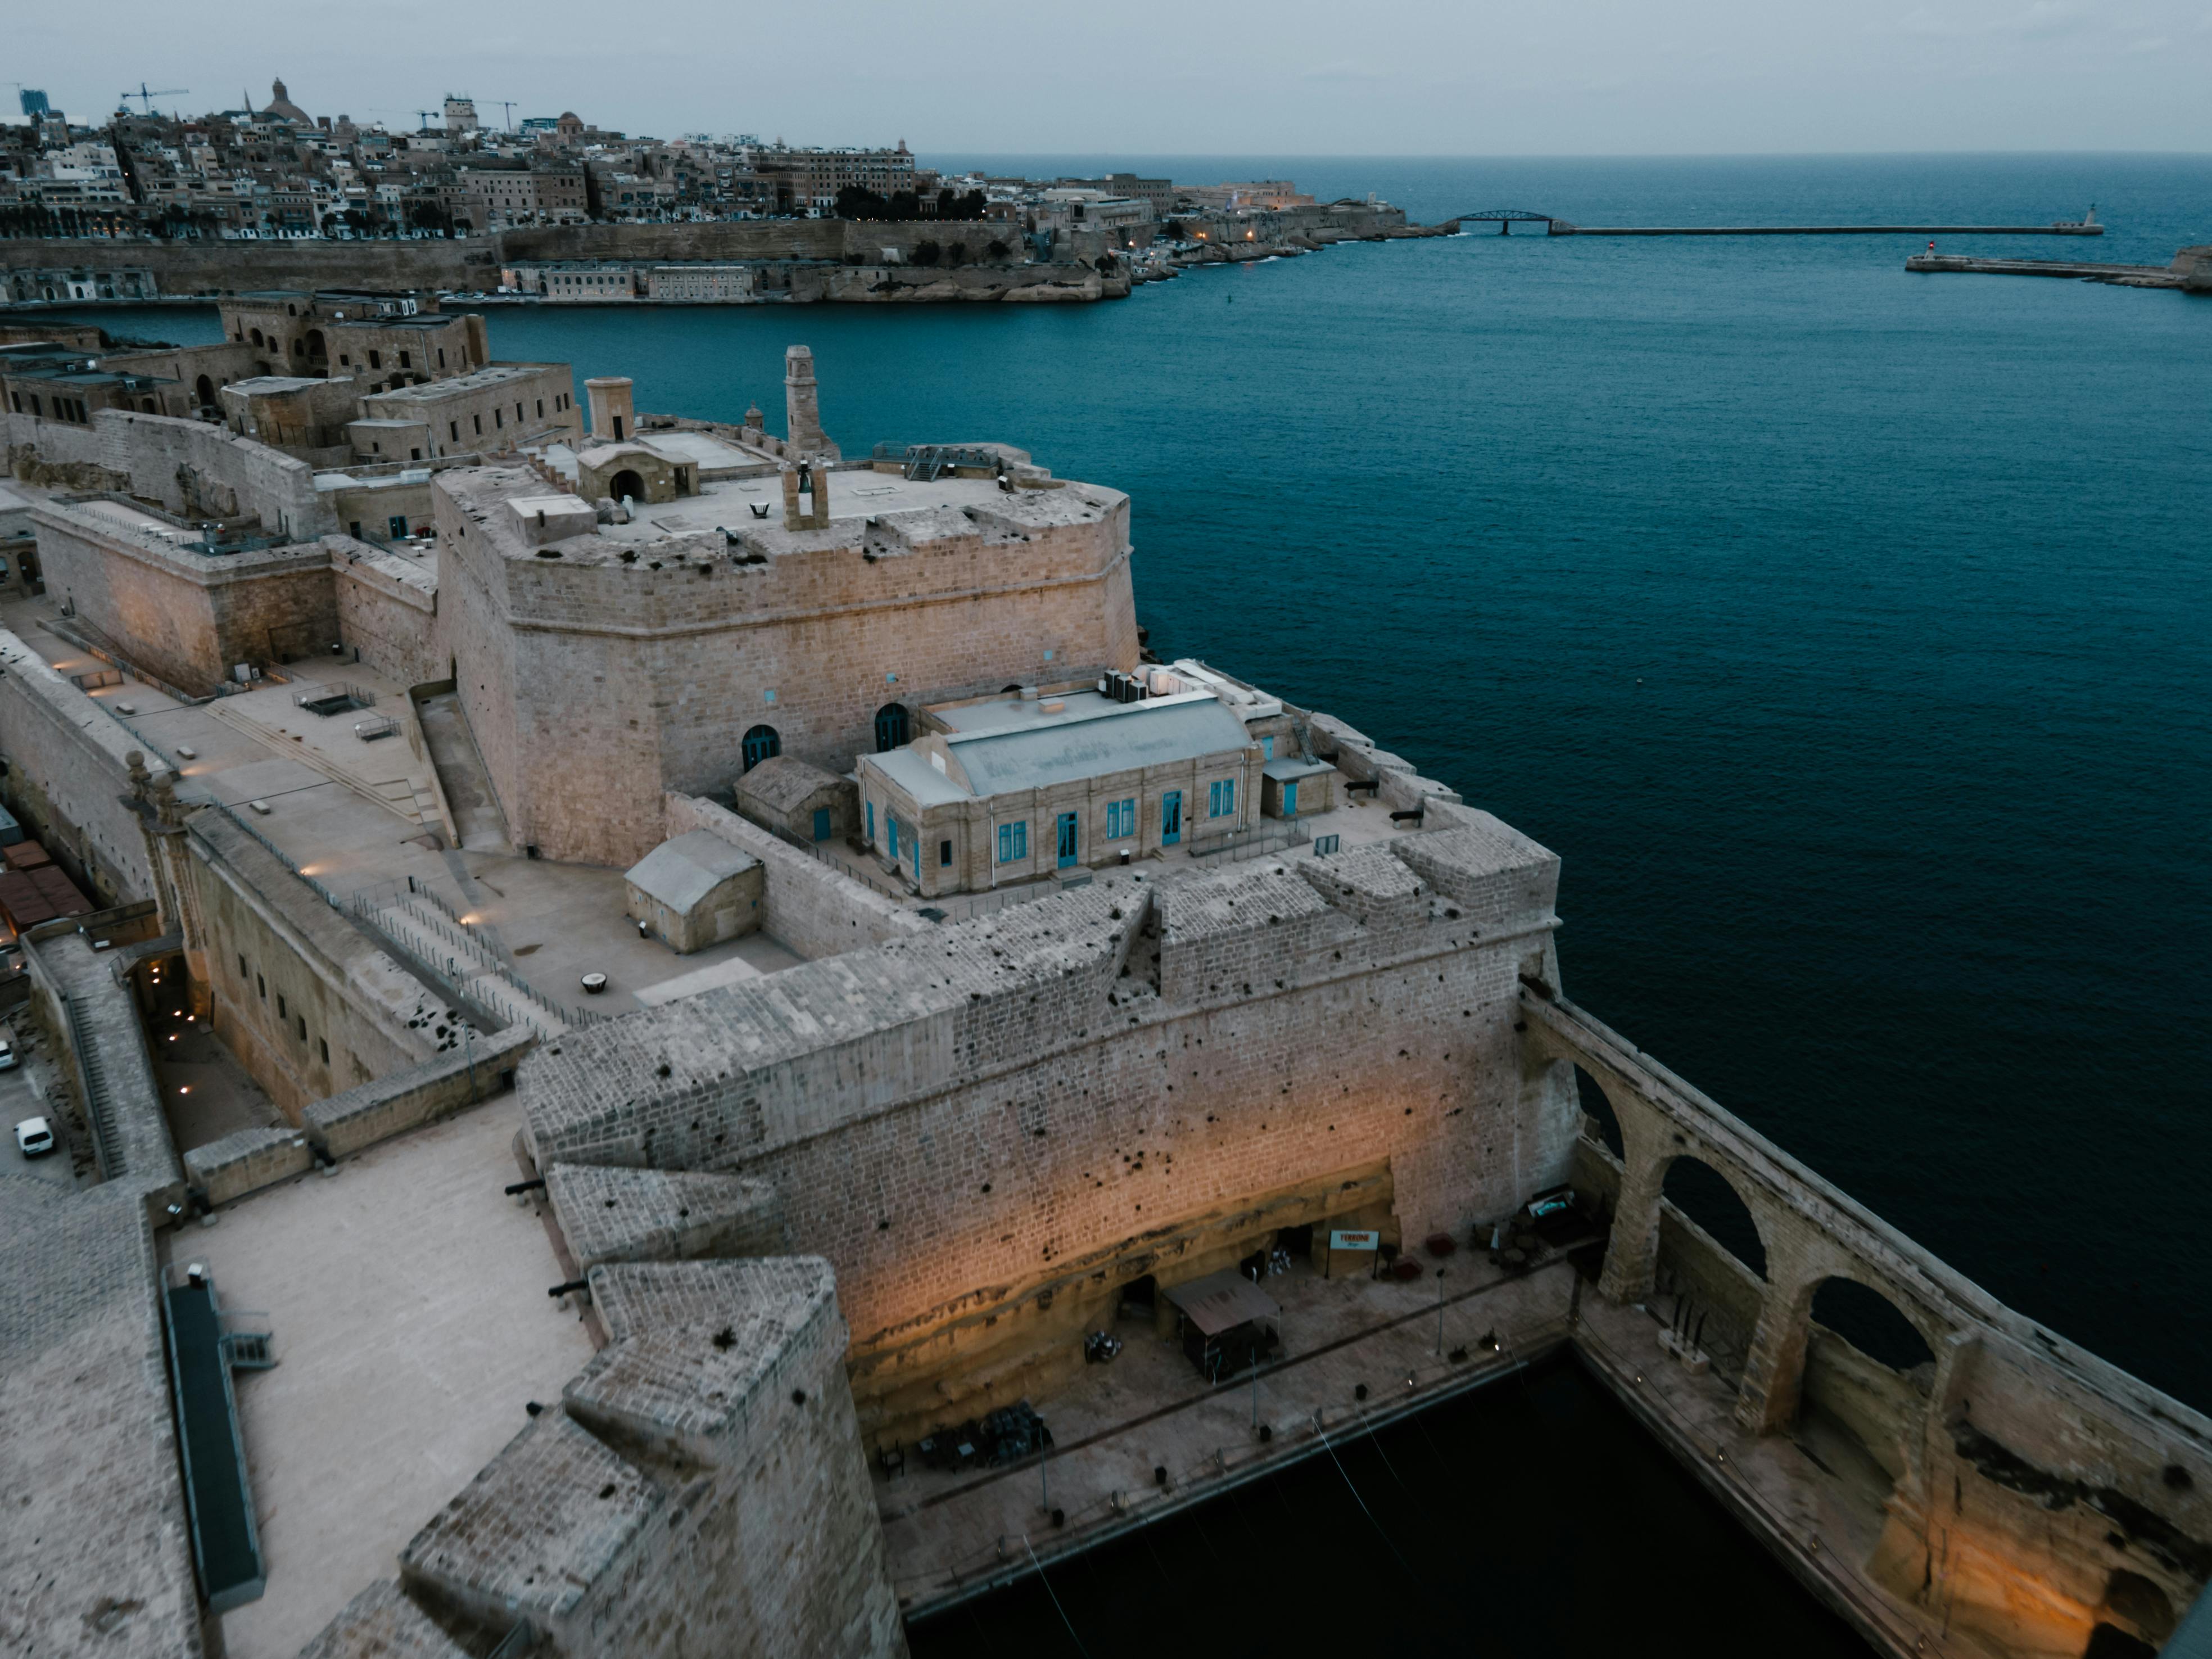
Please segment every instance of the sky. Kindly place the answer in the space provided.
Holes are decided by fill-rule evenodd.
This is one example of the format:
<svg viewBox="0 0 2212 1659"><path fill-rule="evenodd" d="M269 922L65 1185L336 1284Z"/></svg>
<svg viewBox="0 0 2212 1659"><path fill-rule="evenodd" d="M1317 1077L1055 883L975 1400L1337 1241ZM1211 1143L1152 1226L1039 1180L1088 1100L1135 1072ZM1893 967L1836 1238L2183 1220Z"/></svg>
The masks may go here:
<svg viewBox="0 0 2212 1659"><path fill-rule="evenodd" d="M1029 0L848 0L836 7L734 8L724 0L652 0L652 3L386 0L369 9L312 0L240 0L185 9L169 0L105 0L94 9L20 5L5 27L9 69L78 120L104 116L125 83L161 91L155 106L198 112L266 100L275 76L308 112L410 127L448 92L472 95L488 124L572 109L603 126L631 133L749 132L798 144L908 143L919 155L1603 155L2212 149L2212 0L1123 0L1079 8Z"/></svg>

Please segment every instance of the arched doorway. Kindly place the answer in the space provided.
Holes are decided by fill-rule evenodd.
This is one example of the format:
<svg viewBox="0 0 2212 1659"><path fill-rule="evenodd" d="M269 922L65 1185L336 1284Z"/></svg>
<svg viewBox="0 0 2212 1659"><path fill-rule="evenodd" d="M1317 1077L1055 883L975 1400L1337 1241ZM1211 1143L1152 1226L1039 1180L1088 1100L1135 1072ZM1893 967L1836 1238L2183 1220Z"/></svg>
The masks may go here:
<svg viewBox="0 0 2212 1659"><path fill-rule="evenodd" d="M774 727L758 724L746 732L742 741L742 756L743 769L748 772L763 761L781 754L781 736Z"/></svg>
<svg viewBox="0 0 2212 1659"><path fill-rule="evenodd" d="M327 349L325 337L320 330L310 330L305 337L307 354L311 362L324 363L327 362Z"/></svg>
<svg viewBox="0 0 2212 1659"><path fill-rule="evenodd" d="M258 348L264 346L265 343L262 331L257 327L252 330L250 335L251 342L254 347Z"/></svg>
<svg viewBox="0 0 2212 1659"><path fill-rule="evenodd" d="M908 709L902 702L891 702L884 705L877 711L874 719L876 750L880 753L902 747L909 741L910 726Z"/></svg>
<svg viewBox="0 0 2212 1659"><path fill-rule="evenodd" d="M200 408L212 408L216 403L216 392L210 377L204 374L198 377L195 386L196 397Z"/></svg>
<svg viewBox="0 0 2212 1659"><path fill-rule="evenodd" d="M642 502L646 497L645 487L639 473L633 469L624 469L618 471L611 481L611 489L617 501L628 500Z"/></svg>

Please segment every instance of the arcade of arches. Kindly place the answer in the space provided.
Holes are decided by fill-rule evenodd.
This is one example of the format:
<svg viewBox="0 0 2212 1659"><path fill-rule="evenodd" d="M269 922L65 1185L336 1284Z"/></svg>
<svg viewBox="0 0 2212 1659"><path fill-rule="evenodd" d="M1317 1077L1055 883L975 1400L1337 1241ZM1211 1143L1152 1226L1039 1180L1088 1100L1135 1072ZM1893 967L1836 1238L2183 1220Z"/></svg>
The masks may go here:
<svg viewBox="0 0 2212 1659"><path fill-rule="evenodd" d="M1766 1470L1803 1533L1775 1540L1810 1563L1848 1555L1853 1583L1922 1616L1946 1637L1970 1633L2002 1653L2118 1655L2153 1651L2212 1574L2212 1422L2034 1326L1789 1157L1544 983L1523 980L1523 1068L1533 1083L1559 1066L1574 1068L1584 1114L1573 1181L1611 1217L1602 1268L1591 1349L1638 1372L1665 1364L1648 1317L1705 1356L1709 1373L1669 1371L1712 1413L1698 1432L1647 1417L1687 1457Z"/></svg>

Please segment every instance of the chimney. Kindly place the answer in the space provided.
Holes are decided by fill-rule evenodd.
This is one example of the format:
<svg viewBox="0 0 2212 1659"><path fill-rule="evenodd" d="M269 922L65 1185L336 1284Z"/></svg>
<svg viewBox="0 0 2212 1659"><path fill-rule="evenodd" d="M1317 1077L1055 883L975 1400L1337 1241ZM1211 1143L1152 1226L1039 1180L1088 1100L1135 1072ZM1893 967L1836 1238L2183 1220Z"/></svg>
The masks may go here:
<svg viewBox="0 0 2212 1659"><path fill-rule="evenodd" d="M632 398L633 380L628 377L600 377L589 379L585 382L591 418L591 437L599 441L620 441L630 436L635 428Z"/></svg>
<svg viewBox="0 0 2212 1659"><path fill-rule="evenodd" d="M811 349L803 345L793 345L787 350L787 444L789 452L804 458L825 449L826 441L819 421L817 393Z"/></svg>

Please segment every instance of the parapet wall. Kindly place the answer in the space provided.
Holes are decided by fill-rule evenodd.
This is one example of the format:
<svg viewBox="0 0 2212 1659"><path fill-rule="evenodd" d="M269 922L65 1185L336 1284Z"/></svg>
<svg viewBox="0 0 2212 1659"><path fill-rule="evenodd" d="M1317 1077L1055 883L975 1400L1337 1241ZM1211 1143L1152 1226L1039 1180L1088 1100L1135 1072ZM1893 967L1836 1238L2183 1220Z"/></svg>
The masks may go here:
<svg viewBox="0 0 2212 1659"><path fill-rule="evenodd" d="M849 1659L900 1654L904 1642L842 1363L847 1338L828 1264L810 1258L602 1265L589 1278L611 1341L564 1390L562 1406L537 1418L400 1553L405 1589L498 1631L525 1626L547 1651L561 1656L802 1655ZM349 1607L341 1626L384 1632L403 1617L387 1594L375 1608ZM332 1655L380 1650L325 1640Z"/></svg>
<svg viewBox="0 0 2212 1659"><path fill-rule="evenodd" d="M129 478L130 494L161 503L167 511L190 518L257 516L267 534L307 540L342 528L315 488L313 470L302 461L213 423L126 411L100 410L95 422L104 467Z"/></svg>
<svg viewBox="0 0 2212 1659"><path fill-rule="evenodd" d="M4 795L9 807L99 902L118 903L155 896L155 886L143 821L132 804L128 756L143 747L95 701L59 674L16 635L0 629L0 757L8 762ZM150 776L172 776L158 755L144 753Z"/></svg>
<svg viewBox="0 0 2212 1659"><path fill-rule="evenodd" d="M301 1115L306 1139L325 1158L333 1161L461 1109L511 1085L514 1069L538 1041L535 1030L520 1025L483 1036L473 1036L428 1061L377 1079L307 1106Z"/></svg>

